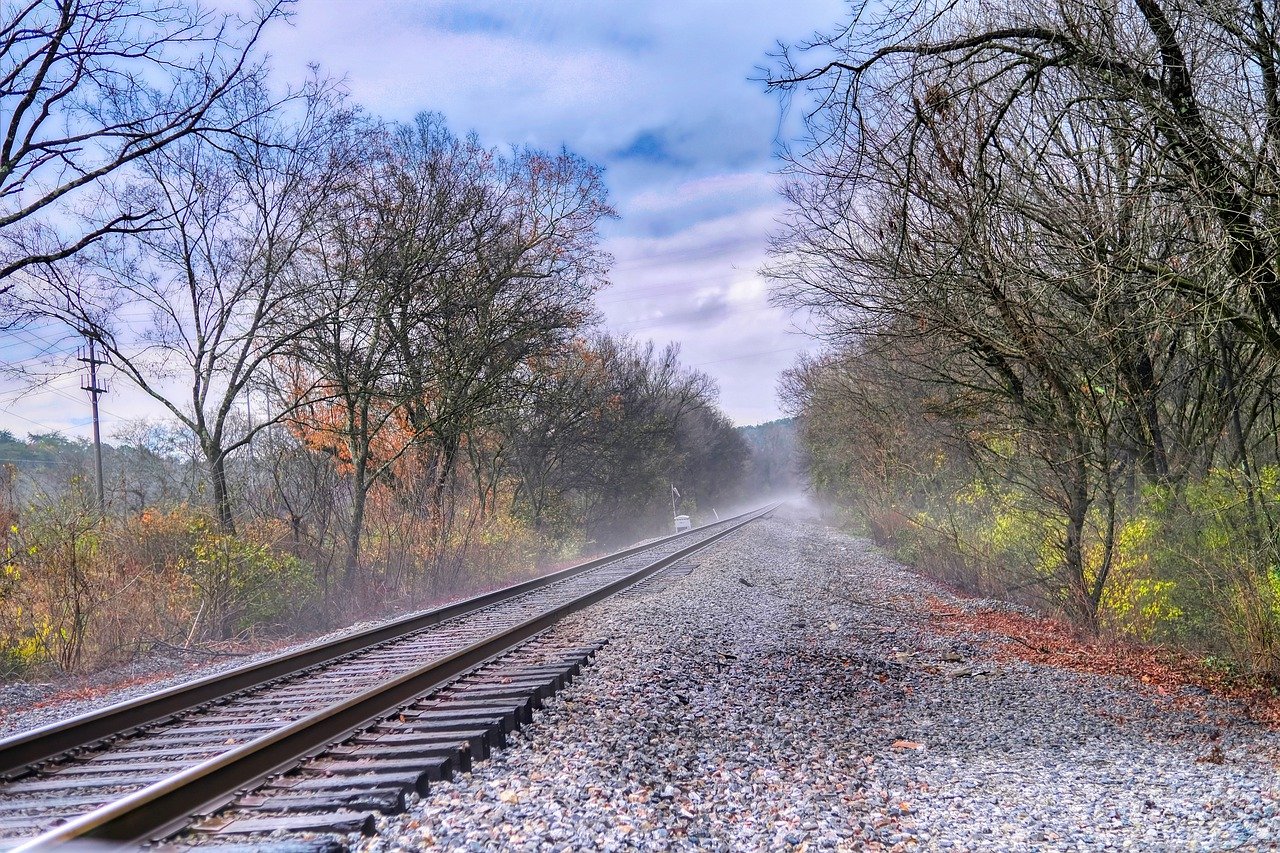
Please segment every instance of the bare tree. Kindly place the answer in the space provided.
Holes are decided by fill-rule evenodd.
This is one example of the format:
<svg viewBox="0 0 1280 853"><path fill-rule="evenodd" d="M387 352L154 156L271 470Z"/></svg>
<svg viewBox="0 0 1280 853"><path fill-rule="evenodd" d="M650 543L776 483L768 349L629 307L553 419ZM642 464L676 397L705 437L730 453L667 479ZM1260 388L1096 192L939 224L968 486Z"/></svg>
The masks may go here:
<svg viewBox="0 0 1280 853"><path fill-rule="evenodd" d="M0 20L0 293L13 285L3 283L18 271L71 256L106 235L134 232L156 226L165 213L140 198L110 211L96 210L76 226L76 202L85 200L85 192L129 166L194 133L237 132L255 116L216 108L260 81L263 69L251 57L264 25L283 16L284 2L272 0L256 5L248 19L219 13L184 0L23 0L5 5Z"/></svg>
<svg viewBox="0 0 1280 853"><path fill-rule="evenodd" d="M791 218L776 245L778 299L815 312L838 354L833 367L796 373L792 390L808 403L831 405L842 363L893 367L901 378L932 384L925 411L953 433L951 446L1056 519L1046 531L1062 554L1060 602L1093 627L1113 566L1121 503L1136 501L1136 481L1173 491L1222 462L1241 471L1248 526L1259 546L1273 537L1257 449L1263 413L1275 411L1274 364L1280 349L1280 230L1277 215L1277 14L1274 4L1151 0L938 4L926 1L858 6L848 26L798 52L785 50L771 84L791 95L810 95L806 146L792 158ZM856 375L849 391L864 424L875 401L866 377ZM881 454L877 464L901 465L888 490L916 482L907 463ZM897 411L909 401L888 399L885 411Z"/></svg>
<svg viewBox="0 0 1280 853"><path fill-rule="evenodd" d="M118 373L159 402L198 439L208 466L213 504L223 529L234 530L233 502L227 475L227 458L284 411L235 429L243 401L256 382L265 387L265 370L298 332L291 309L307 286L295 269L298 256L314 237L313 228L343 168L332 157L328 139L346 119L325 83L314 83L300 96L301 118L287 123L260 88L243 88L229 108L245 117L237 134L216 141L192 136L155 151L138 163L143 179L127 193L156 214L156 224L141 235L100 242L98 251L75 265L48 266L50 285L25 294L30 309L56 317L102 344Z"/></svg>
<svg viewBox="0 0 1280 853"><path fill-rule="evenodd" d="M673 344L659 350L650 342L644 343L603 335L592 342L590 356L599 363L599 379L591 383L589 417L578 422L577 429L547 440L570 442L555 481L558 489L569 493L589 541L607 544L631 541L654 522L669 517L672 479L685 465L684 456L695 449L680 445L681 432L696 415L713 406L717 387L707 374L684 367L679 360L679 346ZM518 434L516 453L523 455L525 469L537 470L537 456L546 445L542 436Z"/></svg>
<svg viewBox="0 0 1280 853"><path fill-rule="evenodd" d="M833 51L835 56L803 69L795 52L785 51L770 84L789 93L806 86L819 100L810 117L813 144L828 165L849 176L868 166L868 130L885 114L906 112L910 119L899 131L906 137L926 130L941 110L959 108L977 92L985 99L976 155L997 161L1024 137L1019 121L1042 110L1043 99L1065 89L1083 94L1089 101L1118 104L1150 131L1149 146L1163 175L1192 213L1205 251L1223 273L1206 279L1154 257L1114 256L1109 262L1214 305L1218 315L1280 352L1280 103L1280 12L1274 4L1248 0L1128 0L1118 3L1070 2L1048 5L1029 0L967 4L912 0L888 5L859 4L849 24L835 36L808 47Z"/></svg>
<svg viewBox="0 0 1280 853"><path fill-rule="evenodd" d="M603 285L607 256L599 248L598 222L613 215L598 168L567 152L519 151L509 160L480 147L475 139L456 140L431 116L421 116L415 125L398 129L393 142L393 158L383 192L411 186L411 192L380 207L397 213L387 232L396 248L387 282L396 300L387 317L406 387L406 411L413 430L430 436L433 504L443 519L447 513L447 493L461 445L467 432L492 424L515 394L524 359L555 349L593 318L591 295Z"/></svg>
<svg viewBox="0 0 1280 853"><path fill-rule="evenodd" d="M387 321L392 298L375 271L379 266L380 235L368 227L371 210L365 206L364 194L353 187L353 191L336 196L324 216L323 237L308 253L307 289L293 309L301 316L300 333L288 347L291 381L283 390L290 423L307 447L331 457L346 482L346 519L343 588L353 592L357 586L369 491L380 481L389 477L393 465L423 437L407 427L400 387L394 380L398 372L397 354ZM370 179L365 162L362 183Z"/></svg>
<svg viewBox="0 0 1280 853"><path fill-rule="evenodd" d="M598 170L573 155L520 151L509 157L450 133L438 116L423 114L411 126L368 126L352 144L360 153L348 187L325 214L325 237L308 254L311 286L297 310L322 314L298 340L291 354L314 387L297 413L298 429L338 458L350 477L345 580L348 590L357 586L367 498L374 486L412 471L421 478L437 547L451 530L452 494L458 462L473 455L467 437L479 439L515 401L528 377L527 361L556 351L592 316L590 296L602 284L605 259L598 246L597 221L611 215Z"/></svg>

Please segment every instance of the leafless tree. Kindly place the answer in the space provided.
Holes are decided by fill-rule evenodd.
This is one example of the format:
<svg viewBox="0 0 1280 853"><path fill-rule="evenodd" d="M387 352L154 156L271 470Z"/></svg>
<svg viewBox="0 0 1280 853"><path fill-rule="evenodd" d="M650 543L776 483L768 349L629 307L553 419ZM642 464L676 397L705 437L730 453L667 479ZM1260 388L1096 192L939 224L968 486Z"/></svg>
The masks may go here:
<svg viewBox="0 0 1280 853"><path fill-rule="evenodd" d="M345 549L347 588L357 585L367 492L412 456L417 470L424 473L434 532L441 543L450 531L450 495L460 454L468 453L468 441L495 425L527 379L527 360L553 352L592 317L591 296L602 283L606 258L598 247L597 223L611 214L598 170L573 155L520 150L508 157L448 131L439 116L424 114L411 125L366 127L357 144L363 153L345 195L335 200L326 217L326 238L309 253L312 284L300 307L326 315L297 340L294 356L316 385L299 413L300 428L334 451L350 469L351 496Z"/></svg>
<svg viewBox="0 0 1280 853"><path fill-rule="evenodd" d="M592 385L590 416L558 440L569 440L570 450L560 453L563 464L556 478L557 489L569 492L589 540L603 545L630 541L652 521L669 518L672 480L686 464L685 455L699 451L681 443L682 432L699 413L712 406L718 389L710 376L680 364L677 344L658 349L652 344L604 335L592 342L591 357L599 363L599 377ZM516 442L526 469L538 466L537 456L546 445L539 435L525 435Z"/></svg>
<svg viewBox="0 0 1280 853"><path fill-rule="evenodd" d="M75 265L49 265L47 284L24 294L31 310L53 316L99 342L119 374L159 402L198 439L209 469L213 503L223 529L234 530L233 500L227 474L227 458L284 413L282 409L235 430L247 392L264 383L271 360L299 333L291 310L308 285L295 268L301 252L315 236L314 227L343 170L327 141L346 119L326 83L315 82L293 102L301 117L287 120L280 110L270 109L266 90L242 87L230 108L246 117L237 134L213 140L193 135L157 150L138 162L142 180L126 192L155 213L156 224L141 234L100 241L98 250Z"/></svg>
<svg viewBox="0 0 1280 853"><path fill-rule="evenodd" d="M110 210L85 210L100 200L85 193L129 166L192 134L237 132L254 121L255 116L219 108L225 101L242 98L241 89L259 85L264 70L252 55L265 25L284 16L285 2L271 0L255 5L247 18L217 12L186 0L20 0L0 10L0 293L10 288L14 273L73 255L106 235L135 232L157 226L165 214L142 197Z"/></svg>
<svg viewBox="0 0 1280 853"><path fill-rule="evenodd" d="M509 160L480 147L475 139L454 139L433 116L423 116L412 126L398 129L392 144L393 160L378 192L410 191L378 205L397 216L386 224L394 252L388 280L395 302L387 318L406 389L406 413L413 431L430 435L433 504L443 518L447 513L447 494L461 445L468 432L490 425L516 393L524 360L558 347L593 318L591 296L602 285L608 259L599 246L598 223L613 215L598 168L567 152L516 151Z"/></svg>
<svg viewBox="0 0 1280 853"><path fill-rule="evenodd" d="M1276 10L1262 3L1210 4L1190 0L1024 3L914 3L858 7L849 26L801 51L784 51L772 85L807 100L809 137L792 159L791 219L775 247L779 300L816 312L828 339L849 354L887 350L938 386L927 409L964 435L992 470L1062 518L1063 602L1088 625L1095 622L1114 556L1118 506L1138 470L1147 483L1174 486L1233 446L1247 484L1258 481L1246 449L1273 374L1260 355L1280 352L1276 193ZM1086 538L1098 545L1093 560L1084 556Z"/></svg>
<svg viewBox="0 0 1280 853"><path fill-rule="evenodd" d="M1203 241L1202 248L1223 273L1207 280L1157 258L1107 257L1118 268L1142 274L1154 283L1214 303L1220 316L1280 351L1280 275L1276 187L1280 186L1280 9L1259 0L1126 0L1116 3L1083 0L1049 5L1030 0L968 4L910 0L888 5L858 4L849 24L835 36L807 47L830 52L815 65L801 67L805 51L784 51L770 85L794 93L805 87L818 101L810 115L811 143L826 165L849 177L871 167L868 146L880 117L896 112L910 116L898 133L911 138L979 93L984 100L975 156L999 161L1012 145L1034 144L1019 124L1029 115L1054 116L1044 100L1066 90L1129 113L1128 122L1145 127L1153 164L1189 212Z"/></svg>

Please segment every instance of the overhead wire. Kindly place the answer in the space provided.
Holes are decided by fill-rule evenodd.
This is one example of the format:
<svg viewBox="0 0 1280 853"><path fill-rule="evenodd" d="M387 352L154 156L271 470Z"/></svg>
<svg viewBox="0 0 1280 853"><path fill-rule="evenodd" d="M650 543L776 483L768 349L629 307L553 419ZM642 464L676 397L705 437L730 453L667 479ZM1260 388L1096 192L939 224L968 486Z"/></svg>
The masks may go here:
<svg viewBox="0 0 1280 853"><path fill-rule="evenodd" d="M45 459L29 457L13 457L0 455L0 463L28 464L49 465L59 465L69 467L76 467L81 468L85 467L85 463L63 460Z"/></svg>
<svg viewBox="0 0 1280 853"><path fill-rule="evenodd" d="M62 389L48 385L38 390L33 388L21 389L8 395L7 405L11 405L26 396L39 396L45 394L55 394L76 402L83 402L82 398ZM128 417L115 413L99 404L99 415L107 415L119 421L128 421ZM25 330L10 330L10 332L16 334L20 333L27 334ZM5 414L13 414L18 417L22 417L7 409ZM34 342L28 342L32 345L39 343L38 339ZM68 350L65 354L69 354L74 350ZM44 425L50 429L55 428ZM15 364L23 362L12 362Z"/></svg>
<svg viewBox="0 0 1280 853"><path fill-rule="evenodd" d="M59 433L62 431L51 425L34 420L11 410L7 410L2 414L14 417L26 422L42 428L48 432Z"/></svg>

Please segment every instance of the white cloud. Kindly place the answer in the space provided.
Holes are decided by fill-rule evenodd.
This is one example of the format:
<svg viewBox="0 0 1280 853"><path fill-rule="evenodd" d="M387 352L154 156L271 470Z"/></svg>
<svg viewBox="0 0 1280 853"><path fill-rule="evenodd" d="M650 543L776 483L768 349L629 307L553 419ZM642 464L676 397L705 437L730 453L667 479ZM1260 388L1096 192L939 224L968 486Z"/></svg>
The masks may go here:
<svg viewBox="0 0 1280 853"><path fill-rule="evenodd" d="M683 182L670 191L644 190L634 193L628 201L628 211L639 214L668 212L712 200L726 199L756 201L775 198L777 191L777 179L767 172L740 172L713 175Z"/></svg>
<svg viewBox="0 0 1280 853"><path fill-rule="evenodd" d="M602 293L599 300L611 328L633 336L681 343L684 362L712 375L721 387L721 407L738 423L756 423L781 416L774 393L778 375L793 363L799 352L813 348L809 340L793 333L788 313L768 304L768 284L757 272L767 259L767 236L781 205L775 201L695 224L667 237L619 236L609 243L619 262L613 274L614 286ZM715 304L719 311L700 313L701 308Z"/></svg>
<svg viewBox="0 0 1280 853"><path fill-rule="evenodd" d="M780 211L770 157L779 131L779 104L751 78L777 39L796 41L839 22L848 11L843 0L744 0L730 4L671 0L624 4L570 0L512 3L507 0L360 0L309 0L296 8L295 25L269 31L265 41L280 77L300 81L310 62L346 79L353 98L373 114L403 120L422 110L440 111L459 134L474 130L490 145L565 146L606 166L611 192L623 219L607 226L607 247L617 258L613 287L599 298L611 327L639 336L681 342L686 363L700 366L720 381L724 410L741 424L776 418L775 377L808 342L788 333L789 317L768 305L766 285L755 272L764 261L768 234ZM50 426L86 436L87 399L73 373L53 392L12 402L16 386L0 381L0 426L20 434ZM161 414L155 404L119 383L103 405L114 419ZM652 144L646 157L621 156L646 134Z"/></svg>
<svg viewBox="0 0 1280 853"><path fill-rule="evenodd" d="M606 165L615 203L624 218L608 228L607 248L616 256L612 287L599 297L611 328L640 337L680 341L687 364L700 364L720 382L724 409L743 424L779 416L774 391L777 376L809 342L789 332L790 317L767 304L767 285L756 272L766 259L767 237L780 210L771 154L779 128L778 103L750 79L778 39L797 41L842 19L847 7L838 0L817 0L780 4L765 0L728 4L668 0L623 6L588 2L511 3L500 0L447 0L426 6L385 1L367 3L345 31L332 23L336 7L318 3L300 9L297 62L315 59L314 45L327 45L330 68L348 68L354 94L373 111L405 117L420 109L440 109L456 131L477 130L488 143L529 143L547 147L564 145ZM617 156L647 133L670 160ZM401 23L392 39L379 36L391 14Z"/></svg>

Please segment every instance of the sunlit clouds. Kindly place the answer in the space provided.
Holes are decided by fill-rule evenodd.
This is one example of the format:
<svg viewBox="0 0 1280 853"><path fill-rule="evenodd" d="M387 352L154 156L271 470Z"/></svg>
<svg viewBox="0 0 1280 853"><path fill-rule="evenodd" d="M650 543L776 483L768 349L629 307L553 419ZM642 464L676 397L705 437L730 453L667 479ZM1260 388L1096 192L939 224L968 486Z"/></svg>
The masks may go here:
<svg viewBox="0 0 1280 853"><path fill-rule="evenodd" d="M621 218L605 225L604 247L616 260L597 302L608 329L659 343L679 342L683 361L716 378L724 411L740 425L778 418L775 379L809 343L791 331L791 317L768 305L767 285L757 272L766 261L767 238L782 210L775 149L795 131L795 116L786 116L758 79L776 42L800 40L840 19L845 7L837 0L714 4L667 1L644 4L432 2L310 0L299 4L290 25L278 24L264 38L275 81L297 85L316 69L341 79L351 99L371 115L403 122L424 111L438 111L456 133L476 132L482 144L504 149L528 146L551 150L563 147L604 166L610 197ZM74 374L28 391L22 383L5 381L0 397L11 412L0 426L19 434L54 429L85 436L89 406ZM120 381L103 401L106 434L132 418L165 416L148 398ZM49 341L34 330L30 346L20 343L11 355L30 359ZM72 369L76 340L64 337L57 345L67 350L63 369Z"/></svg>
<svg viewBox="0 0 1280 853"><path fill-rule="evenodd" d="M315 61L332 73L344 72L353 97L375 113L403 119L422 109L440 110L459 131L474 129L486 143L568 148L602 165L621 220L608 225L606 247L616 257L610 288L598 296L608 327L642 338L680 342L685 363L701 366L720 383L722 407L740 424L778 417L774 380L806 344L790 328L788 315L768 306L766 287L756 272L766 260L767 235L781 210L773 150L787 132L778 104L754 78L776 41L801 39L841 18L843 3L813 0L795 4L601 4L411 3L315 4L300 8L294 32L277 34L271 46L278 65L298 68Z"/></svg>

